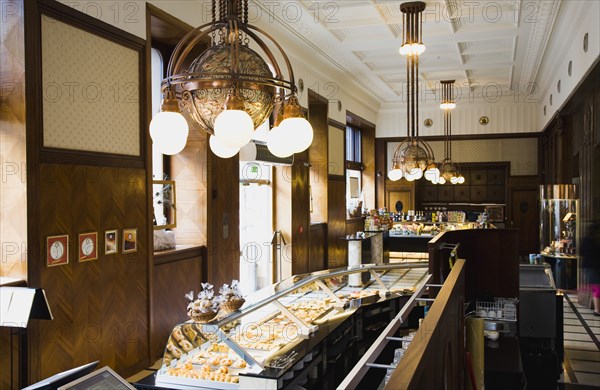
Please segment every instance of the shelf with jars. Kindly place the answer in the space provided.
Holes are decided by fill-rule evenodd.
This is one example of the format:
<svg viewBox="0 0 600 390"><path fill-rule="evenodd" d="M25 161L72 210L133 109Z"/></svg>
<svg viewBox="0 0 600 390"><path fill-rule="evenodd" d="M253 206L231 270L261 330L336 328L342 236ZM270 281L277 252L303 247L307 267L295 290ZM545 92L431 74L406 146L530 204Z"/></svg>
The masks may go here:
<svg viewBox="0 0 600 390"><path fill-rule="evenodd" d="M328 354L339 346L341 353L357 353L358 344L367 342L363 334L371 321L388 321L400 311L413 309L404 307L413 295L421 296L428 278L427 264L369 264L358 267L329 270L295 276L245 297L244 306L237 310L225 312L217 307L215 319L203 321L197 317L174 327L166 345L161 368L134 385L146 388L160 388L183 389L193 387L224 389L263 388L292 388L309 380L338 374L339 366L329 367ZM358 288L351 285L351 277L358 274L369 274L368 281ZM206 300L211 294L204 294Z"/></svg>

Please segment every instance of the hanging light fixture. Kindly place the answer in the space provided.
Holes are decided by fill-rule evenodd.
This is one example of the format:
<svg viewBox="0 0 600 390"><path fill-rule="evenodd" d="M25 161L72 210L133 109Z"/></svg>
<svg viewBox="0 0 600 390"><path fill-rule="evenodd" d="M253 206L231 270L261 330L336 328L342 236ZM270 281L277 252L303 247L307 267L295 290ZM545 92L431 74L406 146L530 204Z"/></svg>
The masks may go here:
<svg viewBox="0 0 600 390"><path fill-rule="evenodd" d="M254 130L271 116L275 104L280 103L281 117L274 130L273 145L268 144L270 150L282 158L304 150L310 146L313 136L313 128L304 116L296 95L297 89L290 61L280 44L264 31L248 23L248 0L211 0L212 21L189 32L176 46L169 61L166 78L162 81L163 103L160 113L153 118L150 127L150 133L156 148L167 154L175 154L182 150L186 143L188 129L180 110L185 110L193 120L211 135L209 142L211 150L219 157L230 158L252 139ZM200 45L210 37L211 46L190 62L188 58L196 46ZM269 47L275 47L285 64L287 80L273 53ZM257 52L250 48L251 43L261 50L268 63ZM183 69L184 63L192 63L187 69Z"/></svg>
<svg viewBox="0 0 600 390"><path fill-rule="evenodd" d="M407 2L400 5L400 9L403 14L403 44L400 50L400 54L405 55L407 59L406 63L407 81L407 136L395 150L392 160L392 168L388 173L388 179L395 181L403 177L409 181L418 180L425 174L426 178L430 177L436 169L433 151L427 142L419 138L419 89L418 85L419 69L419 55L425 51L425 47L422 41L422 13L425 9L425 2Z"/></svg>
<svg viewBox="0 0 600 390"><path fill-rule="evenodd" d="M453 90L454 80L441 80L442 98L442 102L439 107L444 110L444 160L438 164L440 175L441 175L438 180L438 184L443 184L447 182L454 184L461 184L465 182L465 178L461 174L459 165L455 162L452 161L451 134L451 112L456 106L453 96Z"/></svg>

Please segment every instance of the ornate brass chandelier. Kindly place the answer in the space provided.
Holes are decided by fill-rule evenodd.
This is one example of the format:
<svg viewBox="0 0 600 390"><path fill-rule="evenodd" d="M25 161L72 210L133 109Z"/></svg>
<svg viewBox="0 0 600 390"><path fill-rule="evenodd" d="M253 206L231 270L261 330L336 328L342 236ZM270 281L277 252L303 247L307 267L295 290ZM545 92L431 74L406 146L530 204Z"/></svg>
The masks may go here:
<svg viewBox="0 0 600 390"><path fill-rule="evenodd" d="M211 135L209 141L211 150L218 156L224 158L232 157L246 144L251 141L254 130L270 117L275 107L277 112L275 125L269 133L267 145L272 153L279 157L285 157L304 150L310 146L313 138L313 131L299 104L292 66L282 47L266 32L248 23L248 0L212 0L212 21L189 32L176 46L169 61L166 76L162 83L163 100L160 113L155 115L150 125L150 134L156 147L165 154L176 154L184 148L188 133L187 123L180 110L185 110L193 120ZM183 69L183 65L196 47L210 37L211 46L191 62L187 69ZM286 78L267 42L275 48L285 63ZM262 51L267 61L250 47L251 43Z"/></svg>
<svg viewBox="0 0 600 390"><path fill-rule="evenodd" d="M437 180L437 184L444 184L449 181L452 184L461 184L465 182L465 178L462 175L458 163L452 161L451 128L451 112L456 106L453 97L453 90L454 80L441 80L442 92L442 101L439 107L444 110L444 160L439 164L439 168L440 175Z"/></svg>
<svg viewBox="0 0 600 390"><path fill-rule="evenodd" d="M409 181L420 179L425 172L426 177L430 176L433 170L437 170L434 160L433 151L427 142L419 138L419 88L418 84L419 72L419 55L425 51L425 47L422 41L422 13L425 9L425 2L405 2L400 5L400 9L403 14L403 44L400 49L400 54L405 55L407 59L406 65L407 79L407 111L406 115L407 125L407 138L401 142L395 150L392 160L392 166L388 174L388 178L393 181L399 180L403 177Z"/></svg>

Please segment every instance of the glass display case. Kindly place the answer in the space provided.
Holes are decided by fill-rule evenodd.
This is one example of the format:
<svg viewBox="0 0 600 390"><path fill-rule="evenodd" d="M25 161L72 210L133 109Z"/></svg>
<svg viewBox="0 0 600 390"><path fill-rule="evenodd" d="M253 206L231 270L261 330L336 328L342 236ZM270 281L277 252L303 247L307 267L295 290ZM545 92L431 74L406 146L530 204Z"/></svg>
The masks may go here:
<svg viewBox="0 0 600 390"><path fill-rule="evenodd" d="M162 366L156 374L156 386L172 388L198 387L228 389L247 388L282 388L291 367L308 364L315 358L310 352L332 331L359 308L379 302L410 295L424 282L428 273L427 265L379 264L367 264L359 267L322 271L304 275L295 276L245 297L247 302L240 310L225 314L220 312L214 320L208 323L199 323L191 320L176 326L171 333L164 353ZM350 275L367 272L370 276L368 283L361 287L349 287L348 282Z"/></svg>
<svg viewBox="0 0 600 390"><path fill-rule="evenodd" d="M542 185L540 192L540 251L546 262L552 265L555 280L558 288L565 289L576 288L577 266L577 245L579 206L575 185Z"/></svg>

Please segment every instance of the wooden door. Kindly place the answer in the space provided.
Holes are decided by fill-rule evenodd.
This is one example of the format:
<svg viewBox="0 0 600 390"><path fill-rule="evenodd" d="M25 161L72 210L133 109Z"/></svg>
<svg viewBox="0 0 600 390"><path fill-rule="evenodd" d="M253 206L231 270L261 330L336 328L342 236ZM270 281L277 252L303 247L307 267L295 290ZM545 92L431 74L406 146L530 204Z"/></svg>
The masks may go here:
<svg viewBox="0 0 600 390"><path fill-rule="evenodd" d="M539 253L539 206L538 191L535 189L512 189L510 198L511 204L510 227L519 228L519 254L524 255L531 253Z"/></svg>
<svg viewBox="0 0 600 390"><path fill-rule="evenodd" d="M402 207L400 211L406 213L408 210L413 209L412 194L412 189L403 189L401 190L390 190L388 193L388 210L392 212L398 212L396 205L398 205L398 208Z"/></svg>

